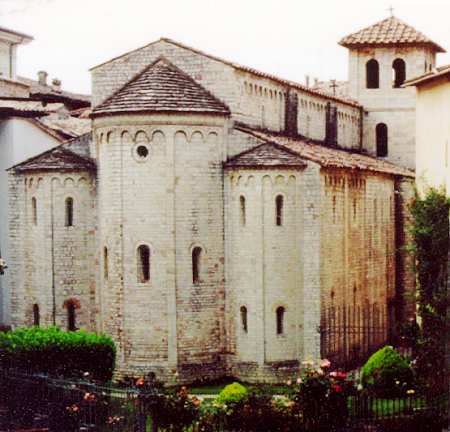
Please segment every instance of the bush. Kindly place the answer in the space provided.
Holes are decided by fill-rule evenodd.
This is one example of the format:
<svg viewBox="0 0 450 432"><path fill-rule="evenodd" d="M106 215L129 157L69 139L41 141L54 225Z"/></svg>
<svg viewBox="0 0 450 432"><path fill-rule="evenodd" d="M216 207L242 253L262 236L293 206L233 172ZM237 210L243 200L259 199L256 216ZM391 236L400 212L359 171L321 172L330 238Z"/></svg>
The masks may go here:
<svg viewBox="0 0 450 432"><path fill-rule="evenodd" d="M216 400L219 404L236 403L240 401L246 397L248 393L247 389L241 384L237 382L228 385L223 388Z"/></svg>
<svg viewBox="0 0 450 432"><path fill-rule="evenodd" d="M110 337L80 330L76 332L67 332L55 327L44 328L36 327L29 328L19 328L15 330L0 334L0 362L3 367L10 367L19 369L29 373L43 373L66 377L78 377L88 372L93 380L105 381L111 379L114 368L116 351L114 343Z"/></svg>
<svg viewBox="0 0 450 432"><path fill-rule="evenodd" d="M372 393L380 397L397 397L404 396L407 390L413 386L414 382L414 377L412 369L405 357L401 355L391 346L385 346L372 355L363 367L361 373L361 382L364 387Z"/></svg>

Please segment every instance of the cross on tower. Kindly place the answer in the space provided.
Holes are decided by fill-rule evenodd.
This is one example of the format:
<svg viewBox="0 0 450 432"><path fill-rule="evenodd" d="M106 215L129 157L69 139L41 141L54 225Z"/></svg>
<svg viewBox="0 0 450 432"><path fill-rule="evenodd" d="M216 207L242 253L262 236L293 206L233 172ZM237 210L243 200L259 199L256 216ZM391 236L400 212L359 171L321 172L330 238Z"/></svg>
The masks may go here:
<svg viewBox="0 0 450 432"><path fill-rule="evenodd" d="M330 88L334 89L333 90L333 95L336 95L336 88L339 86L336 84L336 80L334 79L332 80L331 81Z"/></svg>
<svg viewBox="0 0 450 432"><path fill-rule="evenodd" d="M388 10L390 12L391 16L394 16L394 7L392 6L390 6Z"/></svg>

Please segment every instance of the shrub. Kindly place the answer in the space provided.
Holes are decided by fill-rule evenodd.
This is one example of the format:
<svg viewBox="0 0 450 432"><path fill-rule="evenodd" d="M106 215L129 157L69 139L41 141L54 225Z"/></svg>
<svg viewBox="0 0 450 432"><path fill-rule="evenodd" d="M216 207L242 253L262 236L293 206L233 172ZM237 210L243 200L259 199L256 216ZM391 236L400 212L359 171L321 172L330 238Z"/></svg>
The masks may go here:
<svg viewBox="0 0 450 432"><path fill-rule="evenodd" d="M412 387L414 383L414 377L412 369L407 360L401 355L391 346L385 346L372 355L363 367L361 373L361 383L366 389L381 397L397 397L405 395L406 391Z"/></svg>
<svg viewBox="0 0 450 432"><path fill-rule="evenodd" d="M232 403L236 403L240 401L246 397L248 393L247 389L241 384L237 382L228 385L223 388L216 400L220 404Z"/></svg>
<svg viewBox="0 0 450 432"><path fill-rule="evenodd" d="M78 377L88 372L91 378L96 380L105 381L111 379L114 368L116 351L114 343L110 337L80 330L76 332L67 332L55 327L44 328L36 327L29 328L19 328L15 330L0 334L0 361L2 366L16 368L31 373L43 373L66 377Z"/></svg>

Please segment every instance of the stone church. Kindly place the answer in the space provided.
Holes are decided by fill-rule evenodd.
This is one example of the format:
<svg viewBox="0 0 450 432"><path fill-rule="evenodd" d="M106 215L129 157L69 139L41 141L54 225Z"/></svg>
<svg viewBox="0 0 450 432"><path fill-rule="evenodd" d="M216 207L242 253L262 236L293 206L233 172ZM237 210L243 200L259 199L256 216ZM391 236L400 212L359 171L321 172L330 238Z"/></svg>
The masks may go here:
<svg viewBox="0 0 450 432"><path fill-rule="evenodd" d="M58 325L71 330L82 328L105 332L113 337L118 347L118 374L154 373L164 379L192 380L230 375L249 381L279 379L304 360L321 358L321 316L327 308L340 305L375 305L387 311L390 327L414 313L410 302L415 283L405 254L407 207L414 179L414 90L402 87L403 81L434 67L436 54L444 50L422 34L393 16L340 41L349 50L348 94L336 94L276 77L217 57L165 37L91 69L93 94L92 131L9 169L10 211L10 243L15 245L10 263L13 325Z"/></svg>

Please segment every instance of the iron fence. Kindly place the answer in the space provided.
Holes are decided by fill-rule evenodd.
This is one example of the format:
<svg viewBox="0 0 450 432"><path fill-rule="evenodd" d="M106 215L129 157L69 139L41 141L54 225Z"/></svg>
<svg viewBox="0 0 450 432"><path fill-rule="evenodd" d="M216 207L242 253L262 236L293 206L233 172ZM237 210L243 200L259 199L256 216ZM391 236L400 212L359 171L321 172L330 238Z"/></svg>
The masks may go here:
<svg viewBox="0 0 450 432"><path fill-rule="evenodd" d="M359 366L374 352L381 347L390 342L391 338L390 323L387 307L381 307L378 305L377 304L362 306L344 306L330 307L322 312L320 329L321 337L321 357L326 358L332 362L333 367L349 370Z"/></svg>
<svg viewBox="0 0 450 432"><path fill-rule="evenodd" d="M152 405L158 393L149 387L142 389L100 385L85 381L66 380L53 378L43 375L29 374L8 370L3 370L0 377L2 389L1 397L3 406L7 407L7 418L3 420L3 427L12 430L19 428L48 428L50 432L94 431L99 432L139 432L156 431L157 427L150 414Z"/></svg>

